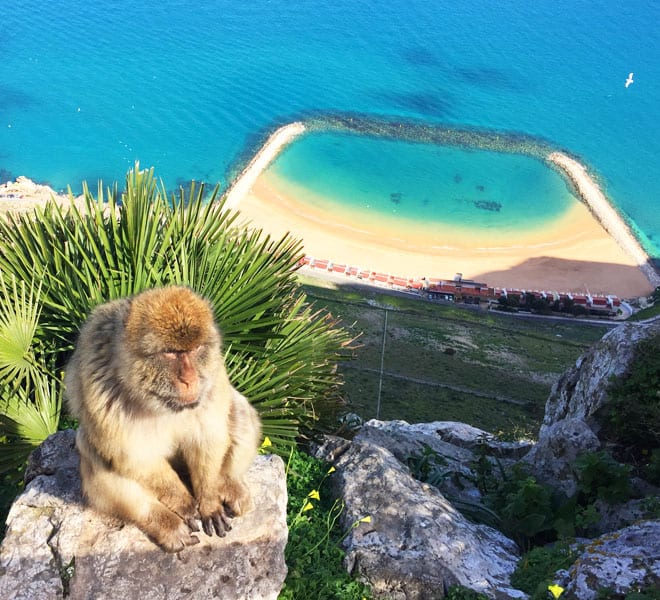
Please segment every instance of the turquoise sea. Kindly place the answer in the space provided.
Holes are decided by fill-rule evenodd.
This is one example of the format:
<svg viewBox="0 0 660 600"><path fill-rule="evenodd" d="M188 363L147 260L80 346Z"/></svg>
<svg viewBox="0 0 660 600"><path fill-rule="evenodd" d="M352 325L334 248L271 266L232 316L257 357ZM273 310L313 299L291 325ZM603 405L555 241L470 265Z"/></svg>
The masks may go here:
<svg viewBox="0 0 660 600"><path fill-rule="evenodd" d="M296 140L279 155L270 170L278 177L278 187L287 192L283 187L296 188L289 195L305 202L310 202L330 213L349 204L363 215L374 212L404 220L408 232L417 221L426 224L438 221L448 225L464 228L468 226L473 230L475 239L495 229L501 232L532 229L562 215L574 200L561 176L542 161L524 154L515 154L408 141L346 133L314 131ZM295 182L294 186L283 186L282 182Z"/></svg>
<svg viewBox="0 0 660 600"><path fill-rule="evenodd" d="M510 0L506 2L430 0L314 1L255 0L251 2L164 0L156 2L65 0L17 0L3 3L0 19L0 179L25 175L59 189L71 185L77 192L82 181L119 181L136 160L155 169L169 187L193 179L226 184L272 129L291 120L326 115L353 115L358 118L472 128L532 136L576 155L596 173L608 195L633 225L646 248L656 258L660 256L660 6L655 1L593 2L570 0ZM487 220L486 226L513 226L552 216L563 207L553 204L557 179L540 173L538 160L334 134L322 134L291 149L298 167L287 176L305 178L340 198L373 203L375 193L382 201L382 210L406 212L426 220L438 186L452 186L460 217L443 204L433 213L462 219ZM545 189L538 203L505 203L501 197L520 199L530 186ZM325 162L312 173L304 165L320 152ZM354 177L362 164L370 167L368 179ZM627 73L634 72L634 84L624 88Z"/></svg>

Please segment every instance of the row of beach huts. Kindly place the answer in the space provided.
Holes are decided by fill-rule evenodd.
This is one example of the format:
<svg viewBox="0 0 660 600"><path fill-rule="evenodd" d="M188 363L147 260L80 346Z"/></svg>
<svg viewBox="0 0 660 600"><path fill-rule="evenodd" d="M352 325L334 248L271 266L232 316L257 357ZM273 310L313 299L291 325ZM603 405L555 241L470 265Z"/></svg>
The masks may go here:
<svg viewBox="0 0 660 600"><path fill-rule="evenodd" d="M304 256L300 265L319 272L342 275L381 287L406 292L412 292L424 295L432 300L443 300L468 304L479 304L484 303L502 305L502 299L516 297L520 306L529 305L535 300L544 300L550 303L584 308L584 313L600 316L613 316L617 314L621 305L620 299L613 295L597 295L566 292L515 289L490 287L485 283L464 279L458 272L452 280L422 277L417 278L397 276L349 265L336 263L330 260Z"/></svg>

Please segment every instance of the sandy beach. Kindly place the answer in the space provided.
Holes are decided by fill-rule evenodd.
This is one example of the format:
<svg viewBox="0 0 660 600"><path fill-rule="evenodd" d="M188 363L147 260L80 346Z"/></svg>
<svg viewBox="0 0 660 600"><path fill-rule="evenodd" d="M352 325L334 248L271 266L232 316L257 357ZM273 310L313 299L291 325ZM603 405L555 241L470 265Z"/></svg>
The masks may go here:
<svg viewBox="0 0 660 600"><path fill-rule="evenodd" d="M548 155L548 160L561 168L576 186L581 197L588 206L597 220L642 271L654 288L660 285L660 275L649 264L647 254L632 233L629 227L612 206L596 183L589 175L585 167L577 161L560 152L555 152Z"/></svg>
<svg viewBox="0 0 660 600"><path fill-rule="evenodd" d="M282 149L306 130L302 123L293 123L279 129L272 135L228 191L225 207L240 210L239 223L251 224L278 238L288 232L303 241L305 253L313 257L403 277L452 279L457 272L465 279L473 279L495 287L600 294L615 294L624 299L647 294L660 284L660 277L647 262L647 256L624 222L580 163L562 153L554 152L547 159L562 169L575 185L584 202L575 201L561 217L541 228L525 232L477 231L433 224L428 226L384 218L376 220L372 214L330 212L300 201L290 182L282 182L266 168ZM0 212L28 210L52 197L60 202L68 204L67 196L57 195L47 186L39 185L23 176L15 181L0 185Z"/></svg>
<svg viewBox="0 0 660 600"><path fill-rule="evenodd" d="M325 212L297 200L294 193L284 191L276 176L264 170L281 148L302 132L298 123L290 129L282 128L274 134L244 172L242 178L231 188L231 207L239 209L242 221L250 223L277 237L289 232L303 240L305 252L311 256L400 276L450 278L456 273L498 287L598 294L615 294L625 299L649 293L660 281L654 270L647 266L645 253L581 164L560 153L554 153L547 158L568 173L586 203L576 201L563 216L543 228L523 233L480 232L435 226L407 228L401 223L374 222L373 216Z"/></svg>

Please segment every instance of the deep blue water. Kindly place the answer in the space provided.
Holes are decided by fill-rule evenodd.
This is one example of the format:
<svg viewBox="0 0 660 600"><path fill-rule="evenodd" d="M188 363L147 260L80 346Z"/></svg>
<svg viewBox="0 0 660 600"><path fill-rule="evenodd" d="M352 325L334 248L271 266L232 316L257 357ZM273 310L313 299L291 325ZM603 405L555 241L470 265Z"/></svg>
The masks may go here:
<svg viewBox="0 0 660 600"><path fill-rule="evenodd" d="M256 0L252 2L162 0L155 2L67 0L3 2L0 20L0 165L5 177L24 174L62 189L68 184L79 190L81 180L120 180L137 158L143 166L153 166L169 186L192 178L224 184L239 161L276 125L311 114L348 112L525 133L538 136L579 156L600 178L609 196L640 231L641 240L656 257L660 250L660 3L637 0L598 3L569 0L511 0L507 2L438 0L335 0L331 2ZM624 83L629 71L635 72L635 83L626 90Z"/></svg>

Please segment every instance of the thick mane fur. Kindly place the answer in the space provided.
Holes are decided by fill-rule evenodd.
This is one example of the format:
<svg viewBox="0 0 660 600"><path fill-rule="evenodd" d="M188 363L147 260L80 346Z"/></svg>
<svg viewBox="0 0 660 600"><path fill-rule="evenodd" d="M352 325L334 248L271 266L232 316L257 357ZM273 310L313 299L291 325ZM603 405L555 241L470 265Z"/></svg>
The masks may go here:
<svg viewBox="0 0 660 600"><path fill-rule="evenodd" d="M187 287L169 287L146 291L133 298L125 327L126 339L139 340L143 346L142 351L149 352L163 350L190 351L201 344L218 342L217 330L211 327L204 327L199 324L213 323L213 313L210 305ZM159 348L151 348L150 340L156 340Z"/></svg>

